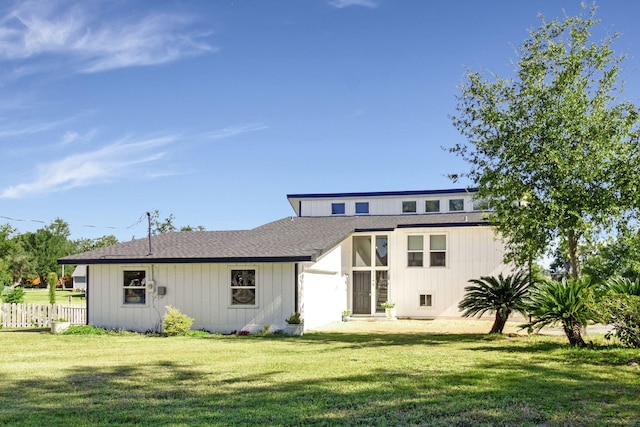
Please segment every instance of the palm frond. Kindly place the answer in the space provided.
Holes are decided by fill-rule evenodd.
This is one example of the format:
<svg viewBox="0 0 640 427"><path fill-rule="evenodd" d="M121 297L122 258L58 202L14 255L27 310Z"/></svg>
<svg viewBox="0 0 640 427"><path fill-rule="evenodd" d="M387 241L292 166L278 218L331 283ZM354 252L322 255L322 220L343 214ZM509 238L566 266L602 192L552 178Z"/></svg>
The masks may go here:
<svg viewBox="0 0 640 427"><path fill-rule="evenodd" d="M463 317L481 316L488 312L500 312L506 317L511 311L525 312L527 307L524 300L528 294L529 284L527 276L525 272L522 271L505 277L501 272L498 276L484 276L479 279L473 279L469 280L470 285L465 287L465 296L458 305Z"/></svg>
<svg viewBox="0 0 640 427"><path fill-rule="evenodd" d="M523 326L539 330L546 326L552 326L560 323L566 327L571 328L575 325L586 326L589 321L595 320L596 317L589 305L593 286L588 278L570 280L566 282L560 282L548 280L539 283L531 289L528 301L531 316L533 320Z"/></svg>
<svg viewBox="0 0 640 427"><path fill-rule="evenodd" d="M606 291L610 293L631 295L640 296L640 278L637 278L634 280L624 277L617 276L609 278L606 282Z"/></svg>

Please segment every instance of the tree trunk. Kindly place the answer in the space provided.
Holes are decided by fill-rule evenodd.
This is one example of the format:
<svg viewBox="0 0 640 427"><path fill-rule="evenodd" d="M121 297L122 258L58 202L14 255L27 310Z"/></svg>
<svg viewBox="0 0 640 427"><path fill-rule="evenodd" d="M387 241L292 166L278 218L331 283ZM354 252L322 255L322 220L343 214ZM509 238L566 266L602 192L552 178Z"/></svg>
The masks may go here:
<svg viewBox="0 0 640 427"><path fill-rule="evenodd" d="M499 311L496 311L495 319L493 325L491 329L490 334L502 334L505 325L509 315L510 311L503 317L500 313Z"/></svg>
<svg viewBox="0 0 640 427"><path fill-rule="evenodd" d="M586 347L586 344L583 339L581 335L581 331L582 327L578 324L574 324L570 327L563 323L563 328L571 346Z"/></svg>
<svg viewBox="0 0 640 427"><path fill-rule="evenodd" d="M578 252L578 237L573 229L568 230L568 246L569 258L571 269L570 273L572 277L576 278L581 275L577 252Z"/></svg>

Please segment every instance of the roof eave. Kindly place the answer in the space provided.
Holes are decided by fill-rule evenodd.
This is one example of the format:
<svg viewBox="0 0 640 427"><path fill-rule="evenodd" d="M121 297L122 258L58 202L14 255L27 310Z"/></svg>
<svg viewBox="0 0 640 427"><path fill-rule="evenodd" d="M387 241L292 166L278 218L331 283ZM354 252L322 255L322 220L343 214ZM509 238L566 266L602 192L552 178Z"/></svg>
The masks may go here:
<svg viewBox="0 0 640 427"><path fill-rule="evenodd" d="M65 265L71 265L86 264L90 265L103 264L183 264L206 263L252 263L275 262L285 263L288 262L303 262L312 261L315 257L311 255L300 255L298 256L255 257L220 257L176 258L150 257L112 258L107 257L87 259L58 259L58 264Z"/></svg>
<svg viewBox="0 0 640 427"><path fill-rule="evenodd" d="M432 228L455 227L465 227L486 226L490 226L491 224L490 222L485 220L486 221L470 221L450 223L427 223L419 224L421 223L409 224L399 224L396 228Z"/></svg>

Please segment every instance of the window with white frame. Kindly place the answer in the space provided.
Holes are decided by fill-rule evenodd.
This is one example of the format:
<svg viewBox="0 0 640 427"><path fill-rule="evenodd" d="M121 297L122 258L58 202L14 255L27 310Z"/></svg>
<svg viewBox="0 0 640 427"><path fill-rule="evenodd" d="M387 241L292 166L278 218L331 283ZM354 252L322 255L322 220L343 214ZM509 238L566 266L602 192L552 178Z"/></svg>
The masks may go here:
<svg viewBox="0 0 640 427"><path fill-rule="evenodd" d="M424 236L420 235L412 235L408 236L407 245L407 254L408 260L407 265L410 267L422 267L424 264Z"/></svg>
<svg viewBox="0 0 640 427"><path fill-rule="evenodd" d="M123 270L123 303L129 305L142 304L146 304L146 270L131 270Z"/></svg>
<svg viewBox="0 0 640 427"><path fill-rule="evenodd" d="M446 267L446 257L447 250L446 239L446 235L429 235L429 242L430 260L429 267Z"/></svg>
<svg viewBox="0 0 640 427"><path fill-rule="evenodd" d="M331 214L334 215L344 215L345 213L345 203L332 203L331 206Z"/></svg>
<svg viewBox="0 0 640 427"><path fill-rule="evenodd" d="M416 213L417 211L417 202L415 201L403 201L402 204L402 212L405 213Z"/></svg>
<svg viewBox="0 0 640 427"><path fill-rule="evenodd" d="M476 211L485 211L490 210L489 202L485 199L478 198L473 200L473 210Z"/></svg>
<svg viewBox="0 0 640 427"><path fill-rule="evenodd" d="M464 199L450 199L449 202L449 211L464 211Z"/></svg>
<svg viewBox="0 0 640 427"><path fill-rule="evenodd" d="M354 236L353 239L352 264L353 267L362 267L371 266L371 236Z"/></svg>
<svg viewBox="0 0 640 427"><path fill-rule="evenodd" d="M419 297L419 306L422 307L431 307L433 306L433 302L432 295L430 294L420 294Z"/></svg>
<svg viewBox="0 0 640 427"><path fill-rule="evenodd" d="M355 212L357 215L364 214L369 214L369 203L367 202L356 202L355 205Z"/></svg>
<svg viewBox="0 0 640 427"><path fill-rule="evenodd" d="M425 203L425 212L430 213L436 212L440 212L440 200L427 200Z"/></svg>
<svg viewBox="0 0 640 427"><path fill-rule="evenodd" d="M256 269L232 269L230 273L231 275L231 281L230 285L231 289L231 305L256 305Z"/></svg>

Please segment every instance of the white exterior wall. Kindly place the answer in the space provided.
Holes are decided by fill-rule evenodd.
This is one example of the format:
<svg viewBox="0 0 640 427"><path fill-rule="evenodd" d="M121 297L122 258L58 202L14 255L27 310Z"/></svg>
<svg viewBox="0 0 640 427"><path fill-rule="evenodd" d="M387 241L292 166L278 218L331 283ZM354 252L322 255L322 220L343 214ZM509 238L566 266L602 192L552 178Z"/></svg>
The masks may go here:
<svg viewBox="0 0 640 427"><path fill-rule="evenodd" d="M387 233L370 233L371 236L388 235L389 259L388 263L389 279L388 298L396 303L397 316L401 317L422 318L459 317L458 303L464 296L464 288L469 285L468 280L488 276L497 275L501 272L509 274L510 268L502 263L504 251L501 241L496 239L493 227L477 226L464 227L420 228L403 228ZM431 234L446 235L446 267L429 267L429 238ZM422 235L424 243L424 267L408 267L407 243L409 235ZM420 307L420 294L432 295L432 307ZM350 308L352 303L352 281L350 278L348 296ZM357 235L368 235L369 233L359 233ZM372 278L375 275L372 267Z"/></svg>
<svg viewBox="0 0 640 427"><path fill-rule="evenodd" d="M348 277L346 273L348 266L345 261L348 257L348 246L344 243L332 250L315 263L308 263L303 266L300 276L302 310L304 314L305 329L341 321L341 312L348 308L347 299L348 295L347 284Z"/></svg>
<svg viewBox="0 0 640 427"><path fill-rule="evenodd" d="M235 330L259 331L269 324L275 329L283 329L285 321L295 309L294 302L295 271L293 263L219 264L199 263L195 264L95 265L89 267L88 322L95 326L139 331L160 330L166 306L170 304L194 319L192 328L218 332L229 332ZM230 273L231 269L256 269L256 306L231 306ZM147 269L147 280L153 279L155 286L152 292L147 290L146 305L123 304L123 272L128 270ZM166 286L166 296L157 296L157 286Z"/></svg>
<svg viewBox="0 0 640 427"><path fill-rule="evenodd" d="M391 251L392 258L390 262L393 267L389 292L392 300L397 302L397 316L434 318L439 317L459 317L460 313L457 306L464 296L464 288L469 285L468 281L483 276L492 276L504 271L508 273L508 267L503 264L504 247L496 238L492 227L452 227L442 228L399 229L395 231L393 242L395 249ZM447 235L446 267L429 267L429 238L430 234ZM424 267L407 267L407 243L409 235L424 235ZM420 307L420 294L432 295L433 307Z"/></svg>
<svg viewBox="0 0 640 427"><path fill-rule="evenodd" d="M469 212L473 212L473 197L471 194L459 193L453 194L423 195L372 197L366 197L322 198L301 200L301 216L309 216L313 217L324 216L332 216L331 209L332 203L345 203L345 216L355 216L355 206L356 202L369 202L369 215L396 215L403 214L402 209L402 201L416 201L417 209L417 214L425 214L425 201L430 200L440 200L440 213L448 213L449 199L464 199L465 206L464 211Z"/></svg>

